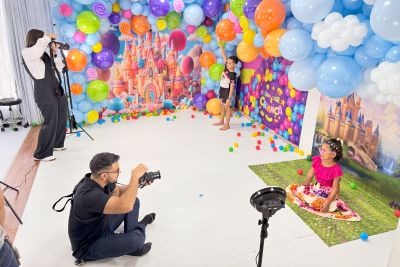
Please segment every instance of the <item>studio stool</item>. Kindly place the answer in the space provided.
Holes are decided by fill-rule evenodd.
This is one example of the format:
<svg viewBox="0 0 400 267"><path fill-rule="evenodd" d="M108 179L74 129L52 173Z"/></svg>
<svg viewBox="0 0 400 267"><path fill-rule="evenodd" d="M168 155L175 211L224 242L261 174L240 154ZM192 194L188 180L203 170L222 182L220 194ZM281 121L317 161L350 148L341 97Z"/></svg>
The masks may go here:
<svg viewBox="0 0 400 267"><path fill-rule="evenodd" d="M20 105L23 101L19 98L2 98L4 99L0 99L0 107L8 107L8 109L10 113L10 117L6 119L5 118L0 109L0 121L1 131L4 132L6 127L11 127L14 131L18 131L18 125L22 125L22 118L20 115L21 114L20 109ZM12 107L14 106L18 106L18 108L19 114L15 115L16 110L15 112Z"/></svg>

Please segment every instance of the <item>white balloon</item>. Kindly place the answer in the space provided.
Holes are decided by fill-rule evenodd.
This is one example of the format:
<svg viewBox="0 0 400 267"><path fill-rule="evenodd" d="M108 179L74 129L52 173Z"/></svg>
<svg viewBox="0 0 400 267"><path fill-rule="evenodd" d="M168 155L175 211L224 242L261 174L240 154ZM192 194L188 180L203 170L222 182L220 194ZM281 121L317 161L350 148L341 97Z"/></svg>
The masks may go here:
<svg viewBox="0 0 400 267"><path fill-rule="evenodd" d="M364 4L365 3L369 5L373 5L378 1L376 0L364 0Z"/></svg>

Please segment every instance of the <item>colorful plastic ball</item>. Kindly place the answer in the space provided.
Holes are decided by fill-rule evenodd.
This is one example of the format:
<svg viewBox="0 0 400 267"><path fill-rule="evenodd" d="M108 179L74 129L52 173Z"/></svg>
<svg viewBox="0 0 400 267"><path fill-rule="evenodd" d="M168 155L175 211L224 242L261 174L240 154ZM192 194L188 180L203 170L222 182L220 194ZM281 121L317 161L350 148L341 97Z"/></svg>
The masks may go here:
<svg viewBox="0 0 400 267"><path fill-rule="evenodd" d="M245 123L241 123L241 127L245 127Z"/></svg>
<svg viewBox="0 0 400 267"><path fill-rule="evenodd" d="M80 137L81 135L80 131L79 133L78 131L76 134L77 137Z"/></svg>
<svg viewBox="0 0 400 267"><path fill-rule="evenodd" d="M300 167L297 171L298 176L299 175L303 175L303 171Z"/></svg>
<svg viewBox="0 0 400 267"><path fill-rule="evenodd" d="M262 141L260 140L258 140L257 143L259 145L261 145Z"/></svg>
<svg viewBox="0 0 400 267"><path fill-rule="evenodd" d="M241 133L239 131L237 134L238 137L241 137Z"/></svg>
<svg viewBox="0 0 400 267"><path fill-rule="evenodd" d="M256 148L256 150L260 150L261 149L260 146L257 145Z"/></svg>
<svg viewBox="0 0 400 267"><path fill-rule="evenodd" d="M273 147L273 151L276 152L277 152L277 147Z"/></svg>
<svg viewBox="0 0 400 267"><path fill-rule="evenodd" d="M274 134L273 139L277 139L278 137L279 136L275 135Z"/></svg>
<svg viewBox="0 0 400 267"><path fill-rule="evenodd" d="M238 143L234 143L234 147L237 148L239 147Z"/></svg>
<svg viewBox="0 0 400 267"><path fill-rule="evenodd" d="M261 136L265 136L265 133L263 132L260 133Z"/></svg>
<svg viewBox="0 0 400 267"><path fill-rule="evenodd" d="M233 152L234 150L234 148L233 147L229 147L229 152Z"/></svg>
<svg viewBox="0 0 400 267"><path fill-rule="evenodd" d="M367 233L365 232L361 232L360 235L360 239L364 241L367 241L369 237Z"/></svg>
<svg viewBox="0 0 400 267"><path fill-rule="evenodd" d="M299 153L300 156L303 156L304 155L304 151L300 150Z"/></svg>
<svg viewBox="0 0 400 267"><path fill-rule="evenodd" d="M166 117L166 121L170 121L170 120L169 116L167 119Z"/></svg>
<svg viewBox="0 0 400 267"><path fill-rule="evenodd" d="M195 118L195 115L191 115L191 118Z"/></svg>
<svg viewBox="0 0 400 267"><path fill-rule="evenodd" d="M400 218L400 210L395 210L394 215L398 218Z"/></svg>
<svg viewBox="0 0 400 267"><path fill-rule="evenodd" d="M312 155L307 155L307 159L308 161L312 161Z"/></svg>
<svg viewBox="0 0 400 267"><path fill-rule="evenodd" d="M357 184L353 182L351 183L350 184L350 188L353 189L353 190L357 188Z"/></svg>
<svg viewBox="0 0 400 267"><path fill-rule="evenodd" d="M279 150L283 150L285 148L283 146L279 146Z"/></svg>

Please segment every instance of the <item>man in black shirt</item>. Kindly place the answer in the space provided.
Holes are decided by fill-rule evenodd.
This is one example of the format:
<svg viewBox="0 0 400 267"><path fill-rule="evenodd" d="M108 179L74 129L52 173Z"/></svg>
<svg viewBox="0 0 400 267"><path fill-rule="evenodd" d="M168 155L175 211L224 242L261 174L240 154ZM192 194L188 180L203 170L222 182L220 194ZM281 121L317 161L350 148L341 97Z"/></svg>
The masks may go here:
<svg viewBox="0 0 400 267"><path fill-rule="evenodd" d="M139 179L147 171L147 167L141 164L131 171L131 178L128 186L124 187L116 185L117 179L120 172L118 160L120 156L110 153L99 153L94 156L90 163L90 167L91 173L85 175L75 188L69 218L68 231L74 257L79 261L89 261L125 255L141 256L149 252L151 248L151 243L145 243L145 230L146 226L154 221L155 217L155 213L148 214L138 223L138 219L140 203L137 197ZM124 222L124 229L123 233L114 233L119 226Z"/></svg>
<svg viewBox="0 0 400 267"><path fill-rule="evenodd" d="M235 56L231 56L228 58L220 41L218 39L218 45L219 45L222 57L224 58L225 66L224 70L221 76L220 85L219 97L221 100L221 110L220 121L212 125L219 126L224 126L219 129L224 131L230 129L230 125L231 111L230 107L235 85L236 78L235 67L238 62L238 58ZM225 114L226 112L226 121L224 121Z"/></svg>

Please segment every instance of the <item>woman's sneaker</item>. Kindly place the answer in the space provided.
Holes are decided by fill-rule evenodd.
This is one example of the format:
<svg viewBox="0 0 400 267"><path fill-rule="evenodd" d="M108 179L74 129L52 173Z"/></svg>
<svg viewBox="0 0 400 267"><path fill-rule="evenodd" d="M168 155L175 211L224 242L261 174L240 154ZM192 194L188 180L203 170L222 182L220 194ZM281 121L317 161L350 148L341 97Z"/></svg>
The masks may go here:
<svg viewBox="0 0 400 267"><path fill-rule="evenodd" d="M46 162L53 161L57 158L53 156L49 156L47 157L46 157L42 159L38 159L34 157L32 158L36 161L41 161Z"/></svg>
<svg viewBox="0 0 400 267"><path fill-rule="evenodd" d="M68 149L65 147L62 147L58 148L53 148L54 151L62 151Z"/></svg>

